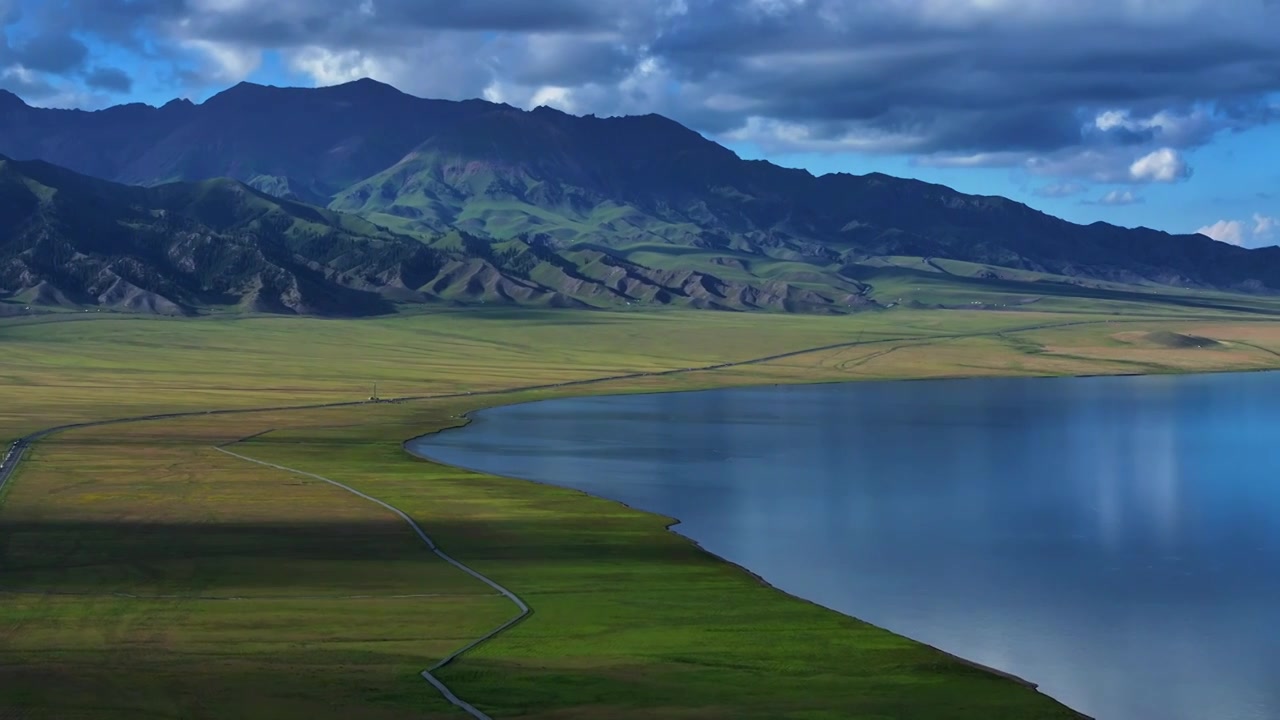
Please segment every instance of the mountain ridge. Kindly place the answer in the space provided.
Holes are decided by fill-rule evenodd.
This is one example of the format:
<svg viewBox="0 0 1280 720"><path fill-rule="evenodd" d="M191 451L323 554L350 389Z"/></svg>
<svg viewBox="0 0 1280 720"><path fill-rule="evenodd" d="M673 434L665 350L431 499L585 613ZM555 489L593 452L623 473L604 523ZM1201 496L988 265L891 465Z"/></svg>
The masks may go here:
<svg viewBox="0 0 1280 720"><path fill-rule="evenodd" d="M157 107L135 103L92 112L35 108L0 96L0 153L21 160L44 160L99 179L146 188L227 176L273 198L360 216L383 231L468 261L514 263L494 269L453 298L524 302L497 291L496 273L510 283L532 282L584 305L669 300L737 309L837 310L869 306L868 269L897 257L936 258L988 267L982 273L1023 277L1047 275L1069 283L1108 283L1260 293L1280 293L1280 253L1231 247L1200 235L1175 235L1150 229L1067 222L1009 198L964 194L947 186L880 174L818 174L747 159L662 115L606 117L576 116L543 106L529 111L482 100L450 101L419 98L368 79L324 88L285 88L242 82L198 104L176 100ZM608 285L606 276L632 273L661 290L630 293ZM669 272L691 273L673 289Z"/></svg>

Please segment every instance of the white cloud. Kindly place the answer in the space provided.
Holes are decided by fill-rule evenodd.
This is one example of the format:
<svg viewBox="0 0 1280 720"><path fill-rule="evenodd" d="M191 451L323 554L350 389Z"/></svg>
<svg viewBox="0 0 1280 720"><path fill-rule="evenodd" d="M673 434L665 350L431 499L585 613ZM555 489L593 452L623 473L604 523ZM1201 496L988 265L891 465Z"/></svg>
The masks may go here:
<svg viewBox="0 0 1280 720"><path fill-rule="evenodd" d="M492 102L501 102L526 109L545 105L576 114L594 113L606 116L627 114L670 113L673 83L667 70L655 58L646 58L638 63L616 82L554 85L542 84L529 84L501 79L501 73L491 70L491 80L481 93L483 98Z"/></svg>
<svg viewBox="0 0 1280 720"><path fill-rule="evenodd" d="M289 67L295 71L309 76L317 86L334 85L366 77L390 84L406 92L423 97L460 100L488 96L485 89L495 82L496 69L486 64L487 53L486 39L472 34L448 33L424 33L415 38L419 44L390 53L379 49L336 49L323 45L305 45L284 54ZM467 57L467 63L458 63L458 57Z"/></svg>
<svg viewBox="0 0 1280 720"><path fill-rule="evenodd" d="M1144 117L1135 117L1129 110L1107 110L1096 114L1092 127L1104 133L1123 131L1136 135L1150 137L1151 142L1156 142L1166 147L1181 148L1197 146L1209 141L1216 133L1226 130L1239 129L1247 125L1239 119L1216 115L1204 106L1197 106L1183 111L1161 110Z"/></svg>
<svg viewBox="0 0 1280 720"><path fill-rule="evenodd" d="M934 154L922 156L914 159L913 164L927 167L954 168L1002 167L1021 165L1025 165L1030 161L1025 153L1009 152L987 152L985 153L959 154Z"/></svg>
<svg viewBox="0 0 1280 720"><path fill-rule="evenodd" d="M567 113L575 113L577 109L573 97L573 91L569 88L558 86L544 86L534 92L529 102L535 107L540 106L552 107Z"/></svg>
<svg viewBox="0 0 1280 720"><path fill-rule="evenodd" d="M1189 176L1190 169L1177 151L1166 147L1154 151L1133 162L1128 169L1131 179L1138 182L1148 182L1171 183Z"/></svg>
<svg viewBox="0 0 1280 720"><path fill-rule="evenodd" d="M1245 231L1244 224L1238 220L1221 220L1213 224L1201 228L1196 232L1218 241L1243 247L1245 240Z"/></svg>
<svg viewBox="0 0 1280 720"><path fill-rule="evenodd" d="M0 71L0 77L7 79L11 79L24 84L32 84L42 81L39 74L19 64L15 64L7 67Z"/></svg>
<svg viewBox="0 0 1280 720"><path fill-rule="evenodd" d="M1221 220L1211 225L1200 228L1197 232L1230 244L1248 247L1257 247L1280 243L1280 218L1255 213L1250 221L1240 220Z"/></svg>
<svg viewBox="0 0 1280 720"><path fill-rule="evenodd" d="M1118 128L1128 128L1130 122L1127 111L1113 110L1107 110L1098 114L1094 121L1095 127L1103 131L1109 131Z"/></svg>
<svg viewBox="0 0 1280 720"><path fill-rule="evenodd" d="M931 154L913 158L913 164L930 167L955 168L1000 167L1016 168L1036 177L1076 179L1109 184L1173 183L1190 177L1191 169L1179 153L1172 148L1161 148L1141 155L1126 147L1072 148L1051 153L1001 152L962 154ZM1073 184L1064 180L1063 185Z"/></svg>
<svg viewBox="0 0 1280 720"><path fill-rule="evenodd" d="M257 49L234 44L217 42L203 39L189 39L182 42L185 46L202 54L211 62L211 68L205 73L208 77L224 83L232 83L244 80L260 66L263 53Z"/></svg>
<svg viewBox="0 0 1280 720"><path fill-rule="evenodd" d="M1098 202L1098 204L1116 206L1120 206L1136 204L1142 202L1142 198L1136 195L1130 190L1112 190L1104 195Z"/></svg>
<svg viewBox="0 0 1280 720"><path fill-rule="evenodd" d="M1271 239L1278 229L1280 231L1280 219L1256 213L1253 216L1254 225L1253 232L1254 236L1263 239Z"/></svg>
<svg viewBox="0 0 1280 720"><path fill-rule="evenodd" d="M322 47L311 46L303 48L293 53L289 59L289 65L293 70L309 75L319 87L344 83L367 77L387 81L387 74L378 62L358 51L353 50L334 52Z"/></svg>
<svg viewBox="0 0 1280 720"><path fill-rule="evenodd" d="M1039 196L1049 198L1059 198L1068 197L1084 193L1087 189L1085 185L1075 182L1068 182L1064 183L1053 183L1036 188L1033 192Z"/></svg>
<svg viewBox="0 0 1280 720"><path fill-rule="evenodd" d="M840 133L831 135L819 133L810 125L752 116L742 127L722 134L725 140L750 143L770 152L909 152L924 142L924 137L908 132L889 132L871 128L849 128ZM979 158L949 158L950 167L975 166L981 163Z"/></svg>

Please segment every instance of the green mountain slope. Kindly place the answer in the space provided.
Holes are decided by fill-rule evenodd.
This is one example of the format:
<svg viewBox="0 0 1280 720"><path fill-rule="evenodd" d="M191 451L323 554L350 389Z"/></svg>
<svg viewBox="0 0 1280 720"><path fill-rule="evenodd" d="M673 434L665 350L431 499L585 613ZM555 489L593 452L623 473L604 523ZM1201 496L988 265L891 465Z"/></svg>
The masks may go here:
<svg viewBox="0 0 1280 720"><path fill-rule="evenodd" d="M720 278L705 270L645 267L613 253L583 247L564 253L525 238L496 242L456 230L430 235L401 235L360 217L274 197L233 180L221 179L144 188L100 181L39 161L19 162L0 157L0 301L69 307L105 307L131 311L179 314L214 308L237 308L260 312L348 315L392 312L396 303L434 302L527 304L562 307L613 306L640 303L728 309L840 310L864 304L865 284L836 277L810 287L744 273Z"/></svg>
<svg viewBox="0 0 1280 720"><path fill-rule="evenodd" d="M815 175L747 160L668 119L654 115L616 118L576 117L543 107L529 112L482 101L452 102L420 99L368 80L311 90L240 84L199 105L177 100L161 108L131 105L90 112L38 109L0 91L0 151L15 157L43 159L96 177L144 186L228 176L260 190L253 203L276 202L285 214L321 220L293 220L283 239L301 245L308 262L318 250L300 239L309 232L420 240L441 270L433 283L402 282L405 297L470 301L599 305L660 302L736 309L841 310L900 301L901 258L915 258L913 272L934 274L980 295L991 281L1037 285L1101 289L1119 285L1176 292L1280 293L1280 249L1244 250L1197 235L1177 236L1151 230L1068 223L1004 198L966 195L942 186L878 175ZM355 282L348 271L329 271L341 286L387 295L377 279ZM341 214L325 214L295 201L325 206ZM951 273L948 261L973 270Z"/></svg>
<svg viewBox="0 0 1280 720"><path fill-rule="evenodd" d="M391 309L383 291L435 273L441 261L437 254L409 239L393 235L362 220L267 196L232 180L217 180L145 189L97 181L44 163L0 160L0 288L24 301L73 306L100 306L141 311L180 313L206 306L239 306L257 311L332 314L369 314Z"/></svg>

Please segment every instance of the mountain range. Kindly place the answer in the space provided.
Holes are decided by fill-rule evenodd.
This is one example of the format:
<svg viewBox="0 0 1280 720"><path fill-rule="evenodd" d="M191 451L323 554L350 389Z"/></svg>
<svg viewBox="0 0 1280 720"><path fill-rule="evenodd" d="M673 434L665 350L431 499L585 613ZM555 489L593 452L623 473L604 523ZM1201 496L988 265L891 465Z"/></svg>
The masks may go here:
<svg viewBox="0 0 1280 720"><path fill-rule="evenodd" d="M838 312L889 304L878 285L890 273L964 271L956 282L1023 282L1032 296L1038 284L1207 289L1268 294L1280 291L1280 249L1246 250L1196 235L1069 223L1005 198L967 195L942 186L881 175L821 175L747 159L662 116L582 118L544 107L529 111L478 100L455 102L417 98L368 79L322 89L278 88L242 83L198 104L178 99L159 108L133 103L93 112L36 108L0 90L0 301L171 313L227 309L331 315L386 313L405 303L507 303L567 307L670 305L726 309Z"/></svg>

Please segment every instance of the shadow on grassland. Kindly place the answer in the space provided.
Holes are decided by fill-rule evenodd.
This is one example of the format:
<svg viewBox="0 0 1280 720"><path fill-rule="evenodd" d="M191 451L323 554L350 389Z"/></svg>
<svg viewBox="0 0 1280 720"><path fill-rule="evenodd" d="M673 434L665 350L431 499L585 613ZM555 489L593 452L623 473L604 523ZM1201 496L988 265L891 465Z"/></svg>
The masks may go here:
<svg viewBox="0 0 1280 720"><path fill-rule="evenodd" d="M179 523L120 521L13 521L0 524L0 548L4 549L0 591L45 592L129 592L131 588L166 588L176 593L187 587L202 594L296 589L312 594L316 588L351 589L385 587L408 593L440 591L491 592L431 554L397 517L385 521L344 523L308 522L207 522ZM690 544L659 533L652 542L615 530L568 529L558 520L505 519L468 520L417 518L444 550L487 573L502 574L502 569L516 563L522 576L596 564L605 567L621 563L638 572L706 562L706 556Z"/></svg>

